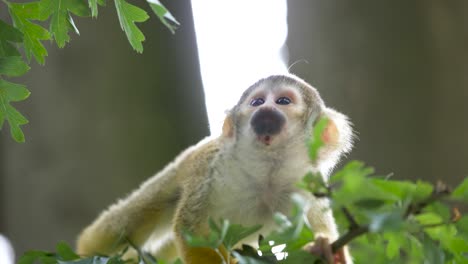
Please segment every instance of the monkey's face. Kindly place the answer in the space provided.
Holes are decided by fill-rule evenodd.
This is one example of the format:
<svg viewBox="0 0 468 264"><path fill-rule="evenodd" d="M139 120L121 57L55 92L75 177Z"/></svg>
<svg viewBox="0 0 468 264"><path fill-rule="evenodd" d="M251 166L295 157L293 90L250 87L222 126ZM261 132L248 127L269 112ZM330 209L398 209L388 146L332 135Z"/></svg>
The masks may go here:
<svg viewBox="0 0 468 264"><path fill-rule="evenodd" d="M304 120L309 109L306 104L298 88L292 83L266 79L262 82L258 83L244 96L242 101L237 105L236 128L238 139L250 144L257 144L267 148L274 148L275 145L283 145L291 142L291 140L299 140L304 132L305 124Z"/></svg>

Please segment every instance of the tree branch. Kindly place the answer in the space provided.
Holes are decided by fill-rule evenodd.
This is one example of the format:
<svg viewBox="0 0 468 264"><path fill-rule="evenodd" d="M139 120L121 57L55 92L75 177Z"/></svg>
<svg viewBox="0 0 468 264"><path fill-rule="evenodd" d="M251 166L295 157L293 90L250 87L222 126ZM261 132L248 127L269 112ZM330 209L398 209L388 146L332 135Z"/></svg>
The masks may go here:
<svg viewBox="0 0 468 264"><path fill-rule="evenodd" d="M356 238L370 231L368 225L359 225L351 213L346 207L342 207L342 210L350 225L349 230L347 233L340 237L336 241L331 244L332 252L335 253L341 248ZM412 202L407 208L403 216L402 215L403 219L407 219L411 215L420 213L422 209L431 204L443 198L451 193L451 190L443 183L439 181L436 185L431 195L422 200L418 202ZM433 225L422 226L424 228L429 228L441 225L447 223L437 223Z"/></svg>

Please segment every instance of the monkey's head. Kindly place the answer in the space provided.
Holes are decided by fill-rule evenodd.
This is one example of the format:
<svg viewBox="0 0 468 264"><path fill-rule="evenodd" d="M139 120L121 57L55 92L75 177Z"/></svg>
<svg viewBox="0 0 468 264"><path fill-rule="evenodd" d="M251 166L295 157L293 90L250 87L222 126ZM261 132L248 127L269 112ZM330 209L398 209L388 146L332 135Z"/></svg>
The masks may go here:
<svg viewBox="0 0 468 264"><path fill-rule="evenodd" d="M223 127L223 136L236 142L240 142L267 150L286 147L290 144L300 143L304 145L311 135L313 127L321 116L328 119L328 123L322 137L326 145L319 151L319 159L324 160L333 159L335 163L341 153L349 151L351 147L352 131L350 125L345 116L331 109L326 107L317 90L299 78L293 75L275 75L260 80L248 88L243 94L238 102L228 114Z"/></svg>

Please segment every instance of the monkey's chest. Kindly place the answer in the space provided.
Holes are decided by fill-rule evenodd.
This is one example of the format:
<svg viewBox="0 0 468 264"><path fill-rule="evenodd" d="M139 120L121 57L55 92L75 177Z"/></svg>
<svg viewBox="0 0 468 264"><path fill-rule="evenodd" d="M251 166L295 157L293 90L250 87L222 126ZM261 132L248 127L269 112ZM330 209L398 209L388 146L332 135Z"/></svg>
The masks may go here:
<svg viewBox="0 0 468 264"><path fill-rule="evenodd" d="M220 170L215 170L210 201L210 209L209 216L215 219L229 219L231 223L246 225L250 225L261 224L265 226L273 225L273 216L275 212L280 212L286 214L290 213L291 203L290 198L292 193L296 191L295 184L305 173L305 169L271 165L273 166L264 166L257 168L248 168L240 166L227 166Z"/></svg>

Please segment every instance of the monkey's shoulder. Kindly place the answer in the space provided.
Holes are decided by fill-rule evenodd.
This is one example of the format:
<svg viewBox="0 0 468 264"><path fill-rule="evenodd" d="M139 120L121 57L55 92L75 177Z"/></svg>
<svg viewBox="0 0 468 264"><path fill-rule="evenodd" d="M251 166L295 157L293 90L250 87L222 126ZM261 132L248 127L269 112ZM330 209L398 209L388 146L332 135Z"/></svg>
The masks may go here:
<svg viewBox="0 0 468 264"><path fill-rule="evenodd" d="M220 151L220 138L207 137L196 144L190 147L180 154L173 163L177 169L176 173L180 181L191 181L200 177L204 177L209 169L213 161L217 156Z"/></svg>

